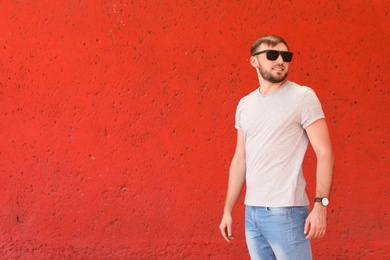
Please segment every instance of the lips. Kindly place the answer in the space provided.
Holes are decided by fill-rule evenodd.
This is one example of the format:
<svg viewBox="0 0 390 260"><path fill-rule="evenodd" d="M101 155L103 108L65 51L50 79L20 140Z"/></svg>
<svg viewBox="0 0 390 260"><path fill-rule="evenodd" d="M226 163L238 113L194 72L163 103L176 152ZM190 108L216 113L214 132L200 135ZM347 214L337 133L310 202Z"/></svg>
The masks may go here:
<svg viewBox="0 0 390 260"><path fill-rule="evenodd" d="M282 66L273 66L272 69L276 71L284 71L284 67Z"/></svg>

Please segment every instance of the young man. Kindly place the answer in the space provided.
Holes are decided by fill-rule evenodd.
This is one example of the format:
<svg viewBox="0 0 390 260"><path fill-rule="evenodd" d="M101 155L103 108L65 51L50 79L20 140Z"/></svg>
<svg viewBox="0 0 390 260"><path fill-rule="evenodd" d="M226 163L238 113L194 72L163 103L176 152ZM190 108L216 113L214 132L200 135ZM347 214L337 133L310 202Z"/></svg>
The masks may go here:
<svg viewBox="0 0 390 260"><path fill-rule="evenodd" d="M332 147L328 130L320 102L312 89L286 80L293 53L289 51L287 43L279 36L269 35L256 40L252 46L250 62L257 72L260 87L239 101L236 113L237 142L235 152L230 166L228 187L223 217L219 228L224 238L229 242L234 238L232 231L232 211L245 182L247 187L245 199L245 227L246 241L251 259L311 259L310 239L321 238L325 233L327 224L326 219L334 165ZM302 164L309 140L317 157L316 178L316 197L312 211L310 213L309 201L305 191L305 181L302 170Z"/></svg>

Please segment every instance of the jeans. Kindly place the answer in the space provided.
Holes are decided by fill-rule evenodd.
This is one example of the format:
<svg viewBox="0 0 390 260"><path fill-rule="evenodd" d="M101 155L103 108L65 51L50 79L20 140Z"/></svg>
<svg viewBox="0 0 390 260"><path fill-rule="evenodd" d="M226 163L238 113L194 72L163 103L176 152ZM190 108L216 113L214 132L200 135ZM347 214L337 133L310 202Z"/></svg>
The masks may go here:
<svg viewBox="0 0 390 260"><path fill-rule="evenodd" d="M289 207L260 207L246 206L245 227L246 240L250 256L252 260L266 260L275 259L282 260L286 259L297 260L308 260L312 259L310 241L305 238L304 229L304 225L310 209L309 206Z"/></svg>

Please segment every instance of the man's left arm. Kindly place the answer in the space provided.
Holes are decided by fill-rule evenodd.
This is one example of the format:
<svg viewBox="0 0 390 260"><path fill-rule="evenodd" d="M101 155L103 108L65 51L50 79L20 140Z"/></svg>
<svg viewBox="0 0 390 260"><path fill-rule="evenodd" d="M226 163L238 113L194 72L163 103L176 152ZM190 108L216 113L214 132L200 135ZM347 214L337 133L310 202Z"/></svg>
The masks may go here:
<svg viewBox="0 0 390 260"><path fill-rule="evenodd" d="M334 164L334 159L330 137L327 125L325 119L319 119L310 125L305 129L317 158L316 177L316 198L329 198L331 188ZM321 203L316 202L311 212L306 220L304 232L307 239L320 238L325 235L327 224L327 207L322 205Z"/></svg>

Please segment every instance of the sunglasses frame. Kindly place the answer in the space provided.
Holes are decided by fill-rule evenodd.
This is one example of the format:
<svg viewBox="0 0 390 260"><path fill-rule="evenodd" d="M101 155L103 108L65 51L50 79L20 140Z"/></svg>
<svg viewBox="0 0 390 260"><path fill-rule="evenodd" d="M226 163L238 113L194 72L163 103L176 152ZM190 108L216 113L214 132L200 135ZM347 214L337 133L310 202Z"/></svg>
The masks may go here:
<svg viewBox="0 0 390 260"><path fill-rule="evenodd" d="M293 52L286 51L270 50L265 50L258 52L253 55L254 56L256 56L263 53L266 53L266 58L271 61L274 61L278 59L279 55L282 56L283 61L286 62L291 62L293 57ZM278 53L278 54L275 59L271 59L269 55L269 53ZM291 55L291 60L290 57L285 57L285 54L290 55Z"/></svg>

